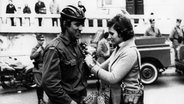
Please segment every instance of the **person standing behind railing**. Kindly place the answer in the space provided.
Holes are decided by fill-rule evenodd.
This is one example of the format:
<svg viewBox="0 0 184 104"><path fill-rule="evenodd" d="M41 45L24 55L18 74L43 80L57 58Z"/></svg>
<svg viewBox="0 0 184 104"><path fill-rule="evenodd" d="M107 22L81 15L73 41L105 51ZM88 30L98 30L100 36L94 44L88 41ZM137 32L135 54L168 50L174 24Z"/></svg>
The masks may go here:
<svg viewBox="0 0 184 104"><path fill-rule="evenodd" d="M27 3L26 5L25 3L25 6L23 10L23 13L26 14L30 14L31 12L30 8Z"/></svg>
<svg viewBox="0 0 184 104"><path fill-rule="evenodd" d="M49 7L50 9L50 13L53 14L59 14L59 6L56 2L56 0L52 0ZM56 18L52 18L52 26L55 26L55 22L58 27L58 19Z"/></svg>
<svg viewBox="0 0 184 104"><path fill-rule="evenodd" d="M9 0L9 3L6 8L6 13L9 14L13 14L17 11L15 5L14 5L12 0ZM11 26L15 26L14 17L10 17L11 22Z"/></svg>
<svg viewBox="0 0 184 104"><path fill-rule="evenodd" d="M42 0L37 0L39 1L35 4L35 12L38 14L46 14L46 8L44 2L40 1ZM42 24L42 18L40 17L38 18L39 26L43 25Z"/></svg>
<svg viewBox="0 0 184 104"><path fill-rule="evenodd" d="M27 5L29 4L25 4L25 6L23 10L23 14L30 14L31 12L31 10L29 6ZM30 25L30 17L25 17L25 21L27 19L29 22L29 27Z"/></svg>
<svg viewBox="0 0 184 104"><path fill-rule="evenodd" d="M78 1L78 6L85 14L86 10L86 9L84 5L83 6L81 1Z"/></svg>

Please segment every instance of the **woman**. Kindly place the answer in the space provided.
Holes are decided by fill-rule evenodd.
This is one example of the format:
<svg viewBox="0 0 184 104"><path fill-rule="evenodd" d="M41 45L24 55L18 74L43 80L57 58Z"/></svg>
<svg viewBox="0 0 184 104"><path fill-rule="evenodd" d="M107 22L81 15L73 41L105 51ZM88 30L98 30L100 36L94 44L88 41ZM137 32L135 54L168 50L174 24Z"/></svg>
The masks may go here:
<svg viewBox="0 0 184 104"><path fill-rule="evenodd" d="M138 104L143 104L143 96L141 96L141 100L136 99L131 102L129 101L125 101L126 98L122 99L121 98L121 92L124 87L125 88L129 90L140 90L142 85L139 80L140 78L139 72L140 70L140 55L138 51L137 50L134 40L134 34L132 25L129 18L128 19L125 15L119 14L118 14L108 22L109 31L111 39L112 45L113 43L116 47L114 51L111 55L106 61L101 64L99 64L93 59L91 55L87 55L85 59L85 60L87 64L91 69L91 73L95 74L96 76L110 85L110 95L112 102L112 104L131 104L129 103ZM121 85L124 85L122 89ZM105 70L108 69L108 71ZM122 103L125 102L127 103Z"/></svg>

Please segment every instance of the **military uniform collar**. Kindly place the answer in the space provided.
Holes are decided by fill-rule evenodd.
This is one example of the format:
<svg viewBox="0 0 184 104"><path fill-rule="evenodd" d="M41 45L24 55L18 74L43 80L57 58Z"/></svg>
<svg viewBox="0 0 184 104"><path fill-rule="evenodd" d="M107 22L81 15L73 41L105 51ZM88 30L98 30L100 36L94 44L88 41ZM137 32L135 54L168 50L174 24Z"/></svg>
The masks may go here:
<svg viewBox="0 0 184 104"><path fill-rule="evenodd" d="M76 45L77 44L77 40L76 42L73 42L65 36L63 35L61 35L58 37L62 39L64 44L67 45L71 45L69 44L73 45Z"/></svg>

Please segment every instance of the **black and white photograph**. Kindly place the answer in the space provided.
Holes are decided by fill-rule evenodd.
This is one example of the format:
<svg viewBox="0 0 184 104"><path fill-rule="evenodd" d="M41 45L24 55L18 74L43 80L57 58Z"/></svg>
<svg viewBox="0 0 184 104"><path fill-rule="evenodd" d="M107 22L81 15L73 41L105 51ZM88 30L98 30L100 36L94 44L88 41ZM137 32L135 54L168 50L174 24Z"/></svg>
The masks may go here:
<svg viewBox="0 0 184 104"><path fill-rule="evenodd" d="M0 0L0 104L184 104L184 11L184 0Z"/></svg>

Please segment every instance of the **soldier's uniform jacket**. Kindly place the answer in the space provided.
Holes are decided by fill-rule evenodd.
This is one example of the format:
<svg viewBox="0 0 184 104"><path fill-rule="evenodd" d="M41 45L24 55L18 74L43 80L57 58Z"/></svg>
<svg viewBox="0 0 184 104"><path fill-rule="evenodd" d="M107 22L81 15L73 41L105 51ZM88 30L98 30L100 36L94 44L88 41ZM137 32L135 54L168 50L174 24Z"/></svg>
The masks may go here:
<svg viewBox="0 0 184 104"><path fill-rule="evenodd" d="M86 96L86 93L79 93L82 92L80 91L85 92L87 85L87 77L84 77L89 74L87 65L85 64L84 60L85 56L83 55L82 51L77 43L71 42L68 39L61 35L53 40L50 44L46 46L43 57L43 64L42 81L42 85L50 100L53 104L70 104L71 100L73 99L71 95L79 96Z"/></svg>
<svg viewBox="0 0 184 104"><path fill-rule="evenodd" d="M40 46L38 43L32 50L30 57L31 60L34 60L33 65L34 63L34 70L33 68L34 76L34 80L38 87L39 86L40 86L41 81L40 83L41 79L41 72L43 63L42 56L44 49L42 46L40 51L36 51L40 48Z"/></svg>
<svg viewBox="0 0 184 104"><path fill-rule="evenodd" d="M6 13L15 13L16 11L16 9L14 5L12 4L8 4L6 8Z"/></svg>
<svg viewBox="0 0 184 104"><path fill-rule="evenodd" d="M154 27L154 28L151 27L147 29L145 33L145 36L149 36L160 37L162 36L159 29Z"/></svg>
<svg viewBox="0 0 184 104"><path fill-rule="evenodd" d="M44 49L43 47L41 48L42 50L38 52L36 51L38 50L40 46L38 45L36 45L32 50L30 57L32 61L33 58L34 60L34 62L33 63L35 68L38 70L42 67L43 59L42 61L42 56Z"/></svg>
<svg viewBox="0 0 184 104"><path fill-rule="evenodd" d="M183 38L183 34L181 29L178 27L174 27L174 28L171 32L170 36L169 37L172 42L175 38L177 41L179 38Z"/></svg>

